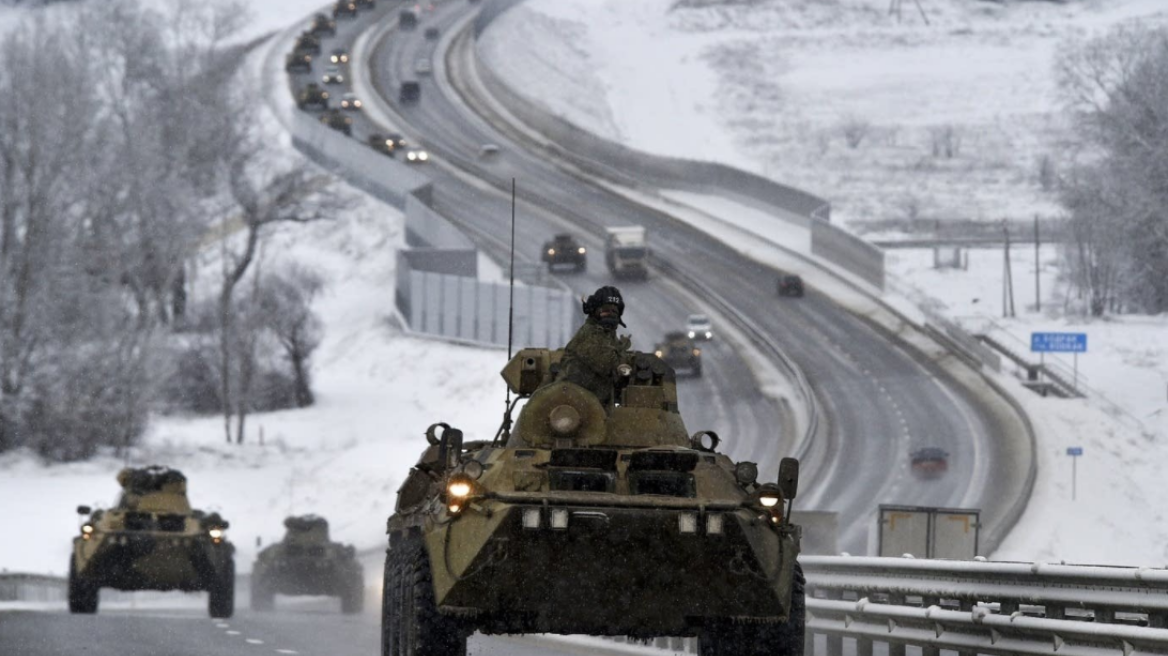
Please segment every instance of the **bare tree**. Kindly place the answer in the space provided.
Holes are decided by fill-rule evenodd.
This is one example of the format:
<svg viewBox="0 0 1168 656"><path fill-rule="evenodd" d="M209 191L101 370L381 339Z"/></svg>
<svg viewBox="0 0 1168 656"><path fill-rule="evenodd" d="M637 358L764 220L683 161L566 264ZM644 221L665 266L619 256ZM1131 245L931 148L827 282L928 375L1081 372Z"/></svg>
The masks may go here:
<svg viewBox="0 0 1168 656"><path fill-rule="evenodd" d="M259 305L267 327L277 339L292 370L295 387L295 399L297 407L306 407L314 403L308 364L312 354L320 344L322 333L321 322L311 308L312 301L323 288L323 279L314 271L302 266L294 265L266 280L261 293Z"/></svg>

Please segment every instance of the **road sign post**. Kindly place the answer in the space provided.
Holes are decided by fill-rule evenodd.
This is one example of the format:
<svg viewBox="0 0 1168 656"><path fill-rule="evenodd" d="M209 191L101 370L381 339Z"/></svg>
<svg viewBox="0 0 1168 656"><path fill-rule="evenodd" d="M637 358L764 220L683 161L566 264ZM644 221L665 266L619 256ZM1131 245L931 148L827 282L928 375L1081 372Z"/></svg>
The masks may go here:
<svg viewBox="0 0 1168 656"><path fill-rule="evenodd" d="M1072 458L1072 501L1076 501L1077 471L1077 460L1083 453L1083 447L1068 447L1066 450L1066 454Z"/></svg>
<svg viewBox="0 0 1168 656"><path fill-rule="evenodd" d="M1087 333L1047 333L1033 332L1031 336L1031 351L1040 354L1040 362L1044 368L1044 353L1049 352L1071 352L1073 356L1073 382L1072 386L1077 392L1077 354L1087 352Z"/></svg>

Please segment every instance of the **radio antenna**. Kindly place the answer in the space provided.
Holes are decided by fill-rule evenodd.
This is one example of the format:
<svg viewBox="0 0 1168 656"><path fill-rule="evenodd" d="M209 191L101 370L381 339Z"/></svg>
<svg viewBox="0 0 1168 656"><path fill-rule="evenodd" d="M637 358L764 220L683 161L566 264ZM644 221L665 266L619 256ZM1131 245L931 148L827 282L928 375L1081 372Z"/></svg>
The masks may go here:
<svg viewBox="0 0 1168 656"><path fill-rule="evenodd" d="M510 362L513 356L514 312L515 253L516 198L516 180L512 177L511 194L511 224L510 247L510 277L508 327L508 362ZM512 422L511 413L513 408L510 396L510 386L508 385L506 391L504 420L493 442L498 443L501 437L504 441L509 440Z"/></svg>

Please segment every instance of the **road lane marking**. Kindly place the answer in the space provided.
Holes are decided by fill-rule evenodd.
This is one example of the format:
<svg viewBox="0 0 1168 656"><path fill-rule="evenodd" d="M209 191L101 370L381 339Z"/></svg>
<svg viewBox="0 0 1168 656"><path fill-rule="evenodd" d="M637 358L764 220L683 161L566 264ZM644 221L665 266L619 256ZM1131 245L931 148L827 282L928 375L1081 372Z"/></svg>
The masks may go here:
<svg viewBox="0 0 1168 656"><path fill-rule="evenodd" d="M275 653L284 654L295 655L299 653L293 650L287 649L275 649Z"/></svg>
<svg viewBox="0 0 1168 656"><path fill-rule="evenodd" d="M258 639L246 639L246 642L250 644L259 645L263 644L263 641Z"/></svg>
<svg viewBox="0 0 1168 656"><path fill-rule="evenodd" d="M216 627L219 628L226 629L230 627L230 625L226 623L216 623Z"/></svg>
<svg viewBox="0 0 1168 656"><path fill-rule="evenodd" d="M228 635L240 635L240 631L230 630L229 630L225 632Z"/></svg>

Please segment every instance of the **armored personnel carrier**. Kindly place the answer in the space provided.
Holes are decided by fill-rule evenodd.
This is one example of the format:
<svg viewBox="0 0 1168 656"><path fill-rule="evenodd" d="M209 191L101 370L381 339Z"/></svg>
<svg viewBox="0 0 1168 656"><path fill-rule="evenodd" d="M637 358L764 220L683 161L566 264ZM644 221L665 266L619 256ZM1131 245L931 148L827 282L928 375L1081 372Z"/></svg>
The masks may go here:
<svg viewBox="0 0 1168 656"><path fill-rule="evenodd" d="M288 72L311 72L312 68L312 55L308 53L296 51L291 53L286 54L285 61L285 70Z"/></svg>
<svg viewBox="0 0 1168 656"><path fill-rule="evenodd" d="M260 552L254 564L251 585L251 609L261 611L273 609L275 594L292 595L320 595L340 597L342 612L349 614L360 612L363 608L364 593L363 568L357 559L354 547L330 541L328 522L324 518L314 515L290 516L284 520L286 532L283 540L267 547Z"/></svg>
<svg viewBox="0 0 1168 656"><path fill-rule="evenodd" d="M556 234L551 241L544 242L541 254L542 261L546 263L549 271L553 271L556 266L569 265L577 272L585 271L587 267L587 255L586 248L576 240L572 234Z"/></svg>
<svg viewBox="0 0 1168 656"><path fill-rule="evenodd" d="M335 130L341 131L346 135L351 136L353 118L344 115L340 110L334 108L326 111L320 115L320 122Z"/></svg>
<svg viewBox="0 0 1168 656"><path fill-rule="evenodd" d="M78 506L77 513L89 516L81 525L79 535L74 538L68 578L68 602L71 613L91 614L97 612L100 588L107 587L126 591L156 590L208 591L210 617L225 618L234 614L234 546L226 540L225 532L229 525L219 514L192 509L187 496L186 478L181 472L165 467L154 466L145 468L125 468L116 477L123 492L114 508L93 510L86 506Z"/></svg>
<svg viewBox="0 0 1168 656"><path fill-rule="evenodd" d="M702 373L701 349L697 347L692 339L684 332L677 331L668 333L664 336L664 340L655 347L655 355L662 359L675 371L683 371L694 377L700 377Z"/></svg>
<svg viewBox="0 0 1168 656"><path fill-rule="evenodd" d="M323 110L329 110L329 93L313 81L301 89L297 97L297 104L300 109L306 109L310 106L315 106Z"/></svg>
<svg viewBox="0 0 1168 656"><path fill-rule="evenodd" d="M708 430L689 435L678 409L675 373L652 353L630 353L613 373L617 401L608 407L582 387L554 379L563 351L522 349L502 372L509 389L526 402L511 432L509 415L493 441L465 441L462 431L439 423L426 430L429 445L398 491L396 511L388 520L382 615L382 656L464 655L470 633L549 633L635 636L697 636L703 656L803 654L804 584L798 561L800 529L788 520L798 481L798 460L784 458L776 482L760 482L755 463L735 462L717 451L719 437Z"/></svg>

